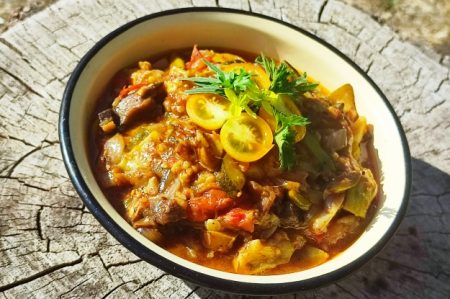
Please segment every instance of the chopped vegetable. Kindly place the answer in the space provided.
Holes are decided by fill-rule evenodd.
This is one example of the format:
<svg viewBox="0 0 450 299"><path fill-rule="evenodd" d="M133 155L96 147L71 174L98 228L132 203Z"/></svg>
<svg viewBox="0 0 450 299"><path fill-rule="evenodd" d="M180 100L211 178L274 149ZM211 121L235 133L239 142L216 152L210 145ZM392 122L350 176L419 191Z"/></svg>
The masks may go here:
<svg viewBox="0 0 450 299"><path fill-rule="evenodd" d="M212 189L205 192L202 196L194 197L189 200L188 207L188 218L195 222L200 222L212 217L219 211L221 211L232 206L233 201L224 191L217 189Z"/></svg>
<svg viewBox="0 0 450 299"><path fill-rule="evenodd" d="M295 249L285 234L279 233L267 241L265 241L258 239L249 241L244 246L239 249L237 256L233 259L233 264L235 271L239 273L254 274L260 273L269 269L271 269L281 264L288 263Z"/></svg>
<svg viewBox="0 0 450 299"><path fill-rule="evenodd" d="M356 107L354 99L354 94L353 87L349 84L344 84L329 95L329 99L334 103L342 103L344 112L351 114L352 119L355 119L357 116Z"/></svg>
<svg viewBox="0 0 450 299"><path fill-rule="evenodd" d="M329 256L330 255L326 252L318 248L308 245L306 245L300 252L298 258L298 259L302 261L302 264L306 267L310 268L321 264L328 260Z"/></svg>
<svg viewBox="0 0 450 299"><path fill-rule="evenodd" d="M363 137L367 131L367 126L366 119L363 117L358 117L358 118L354 123L351 129L352 129L353 135L353 142L351 146L352 154L355 159L359 159L361 150L360 149L360 144L362 140Z"/></svg>
<svg viewBox="0 0 450 299"><path fill-rule="evenodd" d="M219 217L218 218L222 226L229 229L242 230L252 233L254 231L254 227L256 220L255 210L248 210L240 208L234 208L228 212L224 215Z"/></svg>
<svg viewBox="0 0 450 299"><path fill-rule="evenodd" d="M217 176L217 179L222 189L232 196L235 196L241 191L245 184L245 176L240 169L236 161L227 154L223 159L221 170Z"/></svg>
<svg viewBox="0 0 450 299"><path fill-rule="evenodd" d="M221 252L225 252L229 250L233 245L233 244L236 239L236 235L232 235L227 233L216 231L208 231L208 230L203 232L203 243L206 248L213 251Z"/></svg>
<svg viewBox="0 0 450 299"><path fill-rule="evenodd" d="M289 192L288 190L288 196L291 201L299 208L302 210L306 211L309 210L310 206L311 206L311 202L301 194L300 193L300 192L294 190L290 190Z"/></svg>
<svg viewBox="0 0 450 299"><path fill-rule="evenodd" d="M343 207L346 210L352 213L356 216L360 217L365 218L368 209L371 203L375 197L377 193L377 185L372 173L371 169L363 169L361 177L358 183L352 188L348 190Z"/></svg>
<svg viewBox="0 0 450 299"><path fill-rule="evenodd" d="M317 138L314 134L315 133L311 131L306 134L304 139L303 139L310 152L311 152L319 163L322 170L325 170L334 172L336 169L335 165L332 159L328 153L324 151L320 144L319 140Z"/></svg>
<svg viewBox="0 0 450 299"><path fill-rule="evenodd" d="M337 213L341 207L343 203L344 199L344 194L340 193L339 194L335 194L328 196L325 200L325 207L310 220L310 227L313 233L317 235L325 233L327 231L327 227L330 222Z"/></svg>

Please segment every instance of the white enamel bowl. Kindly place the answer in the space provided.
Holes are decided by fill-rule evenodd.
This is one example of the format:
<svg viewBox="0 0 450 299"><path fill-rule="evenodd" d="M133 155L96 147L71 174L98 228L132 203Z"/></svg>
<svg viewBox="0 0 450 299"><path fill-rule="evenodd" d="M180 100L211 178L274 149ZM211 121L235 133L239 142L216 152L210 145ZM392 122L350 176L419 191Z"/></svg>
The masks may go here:
<svg viewBox="0 0 450 299"><path fill-rule="evenodd" d="M117 29L98 42L81 60L71 76L65 91L61 108L59 124L62 153L70 177L80 196L92 213L105 228L128 249L143 259L169 273L201 285L237 293L258 294L279 294L314 288L341 278L359 267L375 255L386 243L398 226L406 208L411 180L410 156L405 136L398 119L389 103L380 90L362 70L335 48L306 31L272 18L245 12L225 9L196 9L168 11L147 16L131 22ZM256 276L227 273L204 267L175 256L142 236L118 214L99 188L89 163L87 154L90 123L95 101L107 83L117 71L137 61L168 50L192 47L194 43L203 48L217 47L241 50L256 53L262 52L271 57L284 59L303 70L332 90L345 83L351 83L355 91L357 109L374 127L374 141L381 162L383 199L380 209L361 237L349 248L328 262L308 270L284 275Z"/></svg>

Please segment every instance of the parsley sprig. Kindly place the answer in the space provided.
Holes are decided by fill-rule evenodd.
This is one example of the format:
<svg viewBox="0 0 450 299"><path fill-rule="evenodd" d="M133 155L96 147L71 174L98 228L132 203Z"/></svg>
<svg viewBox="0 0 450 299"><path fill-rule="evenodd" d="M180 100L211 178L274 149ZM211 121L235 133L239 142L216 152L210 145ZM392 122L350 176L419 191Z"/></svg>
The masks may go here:
<svg viewBox="0 0 450 299"><path fill-rule="evenodd" d="M274 60L267 58L262 54L256 58L255 62L261 65L269 76L271 83L269 90L279 94L284 94L295 95L302 94L308 91L314 90L319 84L307 82L307 74L306 72L301 75L296 72L287 62L283 61L281 63L277 64Z"/></svg>
<svg viewBox="0 0 450 299"><path fill-rule="evenodd" d="M300 115L292 114L293 113L288 114L280 111L270 104L265 102L261 105L265 110L274 115L276 120L276 127L274 139L277 146L279 150L279 156L280 166L282 169L289 170L293 168L296 164L295 153L295 138L297 133L294 126L305 126L310 123L308 119Z"/></svg>
<svg viewBox="0 0 450 299"><path fill-rule="evenodd" d="M283 95L287 95L296 96L305 92L313 90L318 84L308 82L306 72L302 75L297 74L289 64L285 62L278 64L273 60L261 55L254 61L263 67L268 75L271 82L269 89L265 90L258 87L256 83L252 79L252 74L243 69L239 69L239 73L222 71L218 66L211 63L206 60L203 61L214 73L214 77L197 77L183 78L183 80L188 80L194 82L198 87L186 91L187 94L208 93L212 93L224 96L231 102L230 109L232 115L237 116L244 110L249 114L256 117L256 110L262 107L269 113L273 115L276 121L276 126L274 138L279 150L280 168L287 170L292 169L295 165L295 137L296 135L295 126L304 126L310 123L307 118L293 113L286 106Z"/></svg>
<svg viewBox="0 0 450 299"><path fill-rule="evenodd" d="M235 93L239 93L244 92L251 87L254 83L251 79L251 74L242 69L241 68L240 73L236 74L235 72L226 72L222 71L219 67L209 62L205 58L204 63L215 73L215 77L196 77L184 78L184 80L188 80L194 82L197 86L196 88L192 89L186 91L187 94L210 93L218 94L224 96L225 96L225 89L233 90Z"/></svg>
<svg viewBox="0 0 450 299"><path fill-rule="evenodd" d="M212 93L227 97L227 99L231 102L230 109L232 115L238 116L243 110L255 117L256 115L251 106L256 106L260 99L259 90L255 82L251 78L251 74L243 69L239 69L239 73L222 71L219 67L205 60L204 63L215 73L215 77L192 77L182 79L194 82L198 87L186 91L187 94Z"/></svg>

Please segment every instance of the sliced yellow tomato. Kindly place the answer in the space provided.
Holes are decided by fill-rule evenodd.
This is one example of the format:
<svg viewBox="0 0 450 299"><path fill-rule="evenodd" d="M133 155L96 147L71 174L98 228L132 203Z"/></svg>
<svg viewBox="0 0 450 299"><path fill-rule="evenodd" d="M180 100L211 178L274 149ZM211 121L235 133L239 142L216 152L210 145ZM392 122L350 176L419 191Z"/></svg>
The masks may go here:
<svg viewBox="0 0 450 299"><path fill-rule="evenodd" d="M258 86L263 89L268 89L270 86L270 80L268 76L264 70L260 65L252 63L231 63L233 64L223 65L222 64L221 68L223 71L228 72L232 71L239 74L239 70L242 69L246 70L248 72L253 75L253 79Z"/></svg>
<svg viewBox="0 0 450 299"><path fill-rule="evenodd" d="M189 96L186 105L186 109L187 113L193 122L202 127L209 130L215 130L220 128L229 117L229 110L230 102L223 97L213 94L194 94Z"/></svg>
<svg viewBox="0 0 450 299"><path fill-rule="evenodd" d="M271 129L273 133L275 133L277 125L274 115L268 112L262 107L261 107L258 112L258 116L262 118L269 126Z"/></svg>
<svg viewBox="0 0 450 299"><path fill-rule="evenodd" d="M220 134L220 139L224 149L231 157L239 161L246 162L250 162L255 161L263 157L273 146L273 135L269 126L262 118L258 117L255 118L243 112L240 116L228 119L222 127Z"/></svg>
<svg viewBox="0 0 450 299"><path fill-rule="evenodd" d="M214 53L211 58L213 63L220 64L234 62L240 61L244 61L245 60L241 57L240 56L228 53Z"/></svg>

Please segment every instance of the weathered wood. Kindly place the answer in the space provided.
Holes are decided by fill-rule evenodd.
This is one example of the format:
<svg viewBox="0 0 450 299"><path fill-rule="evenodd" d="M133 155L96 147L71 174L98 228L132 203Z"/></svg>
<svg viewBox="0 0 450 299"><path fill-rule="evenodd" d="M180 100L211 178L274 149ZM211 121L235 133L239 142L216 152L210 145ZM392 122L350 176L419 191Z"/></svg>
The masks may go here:
<svg viewBox="0 0 450 299"><path fill-rule="evenodd" d="M2 209L0 213L0 298L108 297L115 298L195 298L212 297L227 298L231 295L198 287L169 275L139 259L123 247L104 230L84 207L68 179L60 156L56 125L61 96L67 79L80 57L100 38L115 28L137 17L157 11L184 6L221 6L249 10L277 17L313 32L337 47L354 60L370 75L387 95L399 115L407 133L413 158L414 182L409 210L399 230L383 251L374 259L352 275L336 283L314 291L293 295L285 298L356 298L373 297L396 298L450 298L450 260L448 254L450 247L450 142L449 134L450 96L449 58L423 51L401 39L387 27L380 25L369 16L341 2L330 0L271 1L195 0L191 1L61 0L47 9L20 23L0 36L0 202Z"/></svg>

